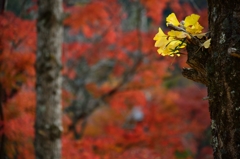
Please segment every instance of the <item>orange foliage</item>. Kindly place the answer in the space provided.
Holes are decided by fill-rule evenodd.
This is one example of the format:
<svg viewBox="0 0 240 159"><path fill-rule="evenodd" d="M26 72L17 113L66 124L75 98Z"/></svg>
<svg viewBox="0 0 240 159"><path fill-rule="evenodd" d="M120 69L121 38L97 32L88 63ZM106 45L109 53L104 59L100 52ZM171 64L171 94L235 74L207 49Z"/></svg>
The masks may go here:
<svg viewBox="0 0 240 159"><path fill-rule="evenodd" d="M129 16L123 3L116 0L93 0L88 3L71 6L65 6L65 10L68 15L64 22L66 34L66 39L63 45L63 52L62 61L64 65L63 70L64 80L62 97L63 111L63 122L62 151L63 159L123 159L175 159L182 158L186 159L195 158L202 159L212 153L208 145L200 146L201 142L207 140L203 135L210 123L207 105L202 99L206 94L205 90L196 86L181 88L169 89L167 83L170 78L174 79L174 70L183 65L184 58L174 60L160 57L155 52L153 37L157 29L164 19L164 10L173 10L180 19L194 10L189 3L180 4L178 0L153 0L129 1L127 5L140 4L146 12L147 24L149 26L145 32L139 28L129 29L123 28ZM35 73L34 69L36 45L36 38L35 21L18 18L13 14L8 12L0 17L0 83L9 96L4 103L4 120L0 124L4 126L4 130L0 132L6 136L5 149L9 158L34 158L33 142L34 136L35 100ZM79 104L71 111L71 106L75 101L84 102L86 106L97 98L105 100L100 103L97 110L85 118L80 118L75 121L74 114L80 110ZM88 76L104 59L110 60L114 64L108 74L102 74L103 81L95 81ZM70 126L75 123L78 131L85 130L78 140ZM201 10L201 24L207 25L206 10ZM87 118L87 125L85 129L81 126ZM116 88L116 90L112 95L107 94ZM136 64L138 55L142 59ZM104 70L93 74L108 72ZM79 89L86 92L78 94ZM179 83L174 81L173 85ZM182 6L185 8L183 13Z"/></svg>
<svg viewBox="0 0 240 159"><path fill-rule="evenodd" d="M11 158L15 158L18 153L18 158L22 159L27 157L34 158L33 149L33 145L32 143L34 135L34 130L33 126L35 110L35 94L32 90L34 86L35 76L35 72L34 68L35 58L34 52L36 47L36 41L35 22L31 21L23 20L8 12L7 11L4 15L0 15L0 73L1 71L0 79L0 83L3 87L1 91L5 90L7 98L13 96L14 94L14 98L6 100L3 105L4 119L3 123L4 129L3 133L4 133L7 139L5 144L5 148L7 155Z"/></svg>
<svg viewBox="0 0 240 159"><path fill-rule="evenodd" d="M163 14L164 9L167 7L167 3L171 0L160 0L162 1L156 0L141 0L141 3L146 7L147 13L148 16L151 17L156 24L160 24L160 21L161 23L164 17Z"/></svg>

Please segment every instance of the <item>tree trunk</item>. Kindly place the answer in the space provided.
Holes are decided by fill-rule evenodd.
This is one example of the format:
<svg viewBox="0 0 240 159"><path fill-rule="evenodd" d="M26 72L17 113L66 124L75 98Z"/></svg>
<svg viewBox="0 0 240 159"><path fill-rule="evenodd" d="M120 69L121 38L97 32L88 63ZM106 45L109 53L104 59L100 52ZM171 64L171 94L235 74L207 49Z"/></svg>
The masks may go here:
<svg viewBox="0 0 240 159"><path fill-rule="evenodd" d="M61 48L63 32L62 23L62 0L38 0L38 6L37 33L38 33L37 40L36 72L37 76L36 86L37 98L36 118L35 125L35 151L37 159L61 159L61 134L62 130L61 115L61 82L62 84L61 69L62 66L61 61L61 54L62 50Z"/></svg>
<svg viewBox="0 0 240 159"><path fill-rule="evenodd" d="M192 45L187 46L188 54L188 59L187 63L193 68L183 70L183 75L188 78L204 84L208 87L209 110L210 110L212 134L212 145L215 159L240 159L240 4L238 0L208 0L209 22L209 28L211 41L211 45L209 49L198 52L193 51L197 49Z"/></svg>

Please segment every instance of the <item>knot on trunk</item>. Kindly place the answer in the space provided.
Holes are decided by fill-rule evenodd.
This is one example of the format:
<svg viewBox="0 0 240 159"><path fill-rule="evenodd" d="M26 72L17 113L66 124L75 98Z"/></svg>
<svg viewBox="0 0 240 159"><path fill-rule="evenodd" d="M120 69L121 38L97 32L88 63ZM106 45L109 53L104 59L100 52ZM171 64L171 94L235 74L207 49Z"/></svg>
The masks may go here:
<svg viewBox="0 0 240 159"><path fill-rule="evenodd" d="M209 55L208 50L203 47L201 47L201 41L198 39L191 39L192 43L188 43L187 47L186 47L188 54L188 58L186 63L192 68L183 68L182 72L183 76L189 79L203 84L207 86L208 84L206 68L206 63Z"/></svg>

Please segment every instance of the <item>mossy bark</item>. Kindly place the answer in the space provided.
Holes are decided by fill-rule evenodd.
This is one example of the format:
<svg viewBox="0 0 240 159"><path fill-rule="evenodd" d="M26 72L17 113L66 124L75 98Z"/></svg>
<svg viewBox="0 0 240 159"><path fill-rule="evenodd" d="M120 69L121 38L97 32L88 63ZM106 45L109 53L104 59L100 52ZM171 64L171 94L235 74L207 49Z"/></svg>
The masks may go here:
<svg viewBox="0 0 240 159"><path fill-rule="evenodd" d="M183 70L183 75L188 78L204 84L208 87L208 92L209 108L211 120L212 136L212 145L215 159L240 159L240 57L240 1L236 0L208 0L209 24L209 32L210 30L209 38L211 38L211 48L200 51L201 55L196 56L193 52L194 45L190 44L188 47L188 59L193 59L195 66L189 65L193 68Z"/></svg>
<svg viewBox="0 0 240 159"><path fill-rule="evenodd" d="M36 77L37 75L36 86L37 99L36 108L35 135L35 151L37 159L61 159L61 133L62 129L61 114L61 85L62 81L61 72L61 54L62 50L61 47L63 35L62 20L62 0L39 0L38 3L37 35L37 44L36 67Z"/></svg>

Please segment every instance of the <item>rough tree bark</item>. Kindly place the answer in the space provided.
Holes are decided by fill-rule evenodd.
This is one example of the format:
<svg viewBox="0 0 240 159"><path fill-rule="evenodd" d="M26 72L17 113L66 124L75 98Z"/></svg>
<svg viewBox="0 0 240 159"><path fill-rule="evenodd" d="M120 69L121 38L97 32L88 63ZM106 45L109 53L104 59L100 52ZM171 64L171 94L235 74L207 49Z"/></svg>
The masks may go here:
<svg viewBox="0 0 240 159"><path fill-rule="evenodd" d="M210 111L212 134L212 145L215 159L240 159L240 0L208 0L209 24L209 32L210 30L209 38L211 38L211 46L208 50L204 49L197 52L198 46L194 46L193 44L188 45L187 49L188 53L188 58L187 63L193 68L183 69L183 75L192 80L205 84L208 88L209 111Z"/></svg>
<svg viewBox="0 0 240 159"><path fill-rule="evenodd" d="M61 133L62 129L61 116L61 82L62 84L61 69L62 66L61 61L61 54L62 50L61 48L63 32L62 23L62 0L38 0L38 6L37 31L37 47L36 66L37 82L36 80L37 103L36 113L35 130L35 151L37 159L61 159Z"/></svg>

